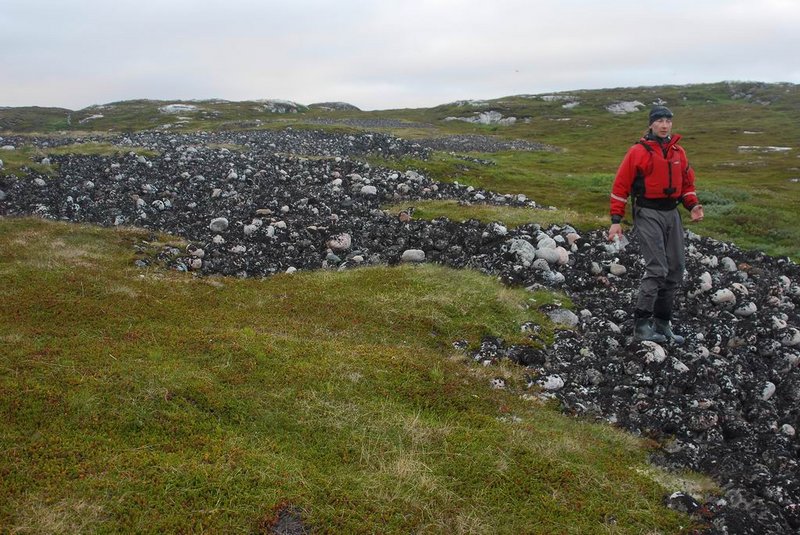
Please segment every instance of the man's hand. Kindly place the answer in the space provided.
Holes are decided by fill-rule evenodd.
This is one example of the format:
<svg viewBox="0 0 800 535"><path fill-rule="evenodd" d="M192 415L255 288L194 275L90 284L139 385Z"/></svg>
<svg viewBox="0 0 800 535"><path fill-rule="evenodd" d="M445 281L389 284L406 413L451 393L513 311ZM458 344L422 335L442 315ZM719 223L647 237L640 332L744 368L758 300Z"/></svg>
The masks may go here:
<svg viewBox="0 0 800 535"><path fill-rule="evenodd" d="M692 208L690 214L692 222L698 222L704 219L704 213L702 205L698 204Z"/></svg>
<svg viewBox="0 0 800 535"><path fill-rule="evenodd" d="M611 225L608 234L608 241L614 241L615 238L622 238L623 234L622 228L621 224L616 223Z"/></svg>

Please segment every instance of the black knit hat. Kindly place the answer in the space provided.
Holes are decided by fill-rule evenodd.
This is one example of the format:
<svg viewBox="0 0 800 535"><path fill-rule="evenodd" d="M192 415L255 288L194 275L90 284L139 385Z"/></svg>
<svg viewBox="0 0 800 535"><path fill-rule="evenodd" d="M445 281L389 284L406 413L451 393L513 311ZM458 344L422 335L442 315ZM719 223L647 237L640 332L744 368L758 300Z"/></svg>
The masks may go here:
<svg viewBox="0 0 800 535"><path fill-rule="evenodd" d="M651 109L649 116L649 125L661 118L672 118L673 114L671 110L664 106L656 106Z"/></svg>

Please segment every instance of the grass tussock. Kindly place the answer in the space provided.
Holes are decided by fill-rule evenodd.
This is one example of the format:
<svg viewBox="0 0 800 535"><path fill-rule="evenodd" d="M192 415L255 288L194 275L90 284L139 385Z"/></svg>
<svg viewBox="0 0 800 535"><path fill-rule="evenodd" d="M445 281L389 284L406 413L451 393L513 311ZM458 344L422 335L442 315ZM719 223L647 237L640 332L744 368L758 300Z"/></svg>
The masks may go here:
<svg viewBox="0 0 800 535"><path fill-rule="evenodd" d="M155 157L159 155L158 151L141 147L127 146L125 147L108 143L90 141L86 142L70 144L57 147L48 148L46 152L49 155L68 155L70 154L92 156L119 156L134 152L138 155L150 157Z"/></svg>
<svg viewBox="0 0 800 535"><path fill-rule="evenodd" d="M465 221L469 219L476 219L485 223L496 222L501 222L506 226L512 228L528 224L538 224L544 228L554 225L563 225L567 224L580 228L595 228L606 221L598 217L583 218L575 211L554 209L541 209L488 205L466 205L460 204L456 201L414 201L384 207L392 213L398 213L410 207L414 208L413 217L423 219L433 219L441 217L446 217L454 221Z"/></svg>
<svg viewBox="0 0 800 535"><path fill-rule="evenodd" d="M0 177L26 176L32 171L39 173L39 174L52 176L56 174L56 170L53 166L40 163L44 154L31 146L27 145L13 150L6 150L0 151L0 159L4 163L0 171Z"/></svg>
<svg viewBox="0 0 800 535"><path fill-rule="evenodd" d="M272 522L277 511L289 505L311 529L334 533L677 533L690 522L660 505L665 489L651 473L644 443L609 427L572 420L526 396L521 371L513 366L477 367L451 345L458 338L476 344L485 333L520 341L519 325L526 320L546 324L535 305L562 297L508 289L486 275L429 265L281 275L262 280L199 279L183 274L133 268L132 243L151 238L132 229L110 230L32 220L0 219L0 435L0 527L9 532L253 532ZM490 390L490 378L506 376L510 389Z"/></svg>
<svg viewBox="0 0 800 535"><path fill-rule="evenodd" d="M27 144L21 146L12 151L0 151L0 158L3 162L3 166L0 170L0 177L27 177L33 173L55 178L58 174L58 164L53 161L48 162L50 156L73 155L98 156L110 156L119 157L133 152L148 157L154 157L158 155L157 151L140 147L124 147L108 143L90 141L88 142L71 144L43 149Z"/></svg>

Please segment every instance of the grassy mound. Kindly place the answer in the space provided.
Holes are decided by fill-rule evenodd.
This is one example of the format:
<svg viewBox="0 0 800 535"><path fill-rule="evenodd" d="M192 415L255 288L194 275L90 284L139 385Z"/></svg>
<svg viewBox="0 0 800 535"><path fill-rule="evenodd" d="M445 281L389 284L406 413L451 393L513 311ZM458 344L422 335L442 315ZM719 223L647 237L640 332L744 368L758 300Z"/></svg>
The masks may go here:
<svg viewBox="0 0 800 535"><path fill-rule="evenodd" d="M0 530L20 533L93 532L259 532L274 524L281 511L291 510L307 529L335 533L676 533L691 522L662 506L665 476L646 464L647 444L607 426L572 420L527 395L524 379L515 365L481 368L451 344L461 338L476 344L484 333L520 340L519 324L530 320L551 328L536 310L560 296L506 288L488 276L429 265L281 275L262 280L202 279L186 274L133 267L134 249L153 251L166 236L24 219L0 219L0 484ZM510 385L502 391L490 388L490 380L500 376Z"/></svg>

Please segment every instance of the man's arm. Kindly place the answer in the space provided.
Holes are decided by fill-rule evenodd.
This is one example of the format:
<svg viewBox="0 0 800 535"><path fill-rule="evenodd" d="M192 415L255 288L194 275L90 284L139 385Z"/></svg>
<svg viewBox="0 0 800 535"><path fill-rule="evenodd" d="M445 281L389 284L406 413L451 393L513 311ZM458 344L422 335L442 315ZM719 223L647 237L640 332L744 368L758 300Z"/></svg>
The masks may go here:
<svg viewBox="0 0 800 535"><path fill-rule="evenodd" d="M618 169L612 188L610 199L611 226L608 235L609 240L612 240L623 235L621 221L624 216L627 203L633 181L637 171L636 159L636 149L638 145L634 145L626 154Z"/></svg>
<svg viewBox="0 0 800 535"><path fill-rule="evenodd" d="M692 213L695 206L699 205L699 200L695 188L695 174L693 169L688 162L685 152L682 151L681 154L683 166L682 181L682 193L681 198L683 206ZM693 215L691 220L695 220Z"/></svg>

